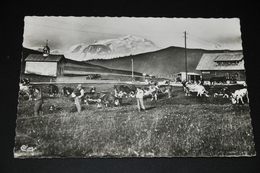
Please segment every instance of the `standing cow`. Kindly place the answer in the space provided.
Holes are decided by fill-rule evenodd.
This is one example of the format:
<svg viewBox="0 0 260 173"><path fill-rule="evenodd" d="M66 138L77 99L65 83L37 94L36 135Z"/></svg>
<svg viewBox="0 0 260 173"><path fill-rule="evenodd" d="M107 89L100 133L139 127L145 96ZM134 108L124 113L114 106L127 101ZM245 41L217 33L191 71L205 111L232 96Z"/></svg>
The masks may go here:
<svg viewBox="0 0 260 173"><path fill-rule="evenodd" d="M233 94L232 92L231 99L232 103L234 104L238 104L239 102L240 100L243 105L244 103L243 98L246 98L248 103L249 103L249 100L247 88L242 88L244 89L236 90Z"/></svg>
<svg viewBox="0 0 260 173"><path fill-rule="evenodd" d="M159 88L158 87L154 85L150 85L149 87L142 88L143 92L144 92L143 95L146 96L151 96L152 97L151 101L156 100L157 100L158 90ZM139 91L138 89L137 92Z"/></svg>
<svg viewBox="0 0 260 173"><path fill-rule="evenodd" d="M205 88L204 86L195 84L191 84L187 82L183 82L184 91L186 96L190 96L191 93L197 93L197 98L198 96L202 97L204 94L207 98L208 97L210 96L206 93L208 93Z"/></svg>

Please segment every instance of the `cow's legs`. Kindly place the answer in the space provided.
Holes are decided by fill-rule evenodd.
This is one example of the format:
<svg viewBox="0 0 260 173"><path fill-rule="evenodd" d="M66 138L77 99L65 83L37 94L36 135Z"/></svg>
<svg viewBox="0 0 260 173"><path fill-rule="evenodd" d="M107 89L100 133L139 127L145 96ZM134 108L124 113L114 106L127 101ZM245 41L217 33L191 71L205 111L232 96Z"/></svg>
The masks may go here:
<svg viewBox="0 0 260 173"><path fill-rule="evenodd" d="M237 102L238 104L240 99L243 105L244 103L243 98L239 96L238 98L237 96Z"/></svg>

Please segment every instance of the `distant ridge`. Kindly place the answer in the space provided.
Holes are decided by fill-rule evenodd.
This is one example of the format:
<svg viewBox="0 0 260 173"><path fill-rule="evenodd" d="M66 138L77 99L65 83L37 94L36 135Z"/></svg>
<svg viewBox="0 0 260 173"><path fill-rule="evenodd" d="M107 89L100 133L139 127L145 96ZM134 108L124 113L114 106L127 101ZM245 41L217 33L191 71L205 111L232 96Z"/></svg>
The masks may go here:
<svg viewBox="0 0 260 173"><path fill-rule="evenodd" d="M84 61L96 65L100 65L104 67L123 70L131 70L131 59L133 59L134 65L134 71L147 74L156 75L172 75L180 72L185 70L185 49L180 47L172 47L174 46L152 52L144 53L136 55L132 55L108 60L94 60ZM241 52L241 50L234 51L228 50L215 50L193 49L187 49L187 53L188 69L189 72L194 72L199 73L201 72L195 70L200 59L204 53L210 53L233 52Z"/></svg>

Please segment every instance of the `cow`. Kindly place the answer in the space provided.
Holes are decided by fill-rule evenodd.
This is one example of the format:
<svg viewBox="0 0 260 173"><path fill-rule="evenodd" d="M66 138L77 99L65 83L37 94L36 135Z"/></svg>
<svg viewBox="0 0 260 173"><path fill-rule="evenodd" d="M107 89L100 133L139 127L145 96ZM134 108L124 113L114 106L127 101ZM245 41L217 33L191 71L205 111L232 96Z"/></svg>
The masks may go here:
<svg viewBox="0 0 260 173"><path fill-rule="evenodd" d="M83 99L87 106L88 105L90 104L88 103L97 103L99 108L100 106L101 108L101 97L104 95L101 93L89 93L85 95Z"/></svg>
<svg viewBox="0 0 260 173"><path fill-rule="evenodd" d="M219 89L221 90L215 90L213 96L216 97L221 96L219 97L228 98L231 96L231 91L227 88L229 87L225 87L223 88Z"/></svg>
<svg viewBox="0 0 260 173"><path fill-rule="evenodd" d="M121 98L125 95L127 97L133 97L131 98L135 97L135 95L136 87L133 85L116 85L118 84L114 85L114 93L115 97Z"/></svg>
<svg viewBox="0 0 260 173"><path fill-rule="evenodd" d="M231 98L232 104L237 104L239 103L239 99L243 105L244 103L243 98L246 98L248 103L249 103L249 100L247 88L243 88L243 89L236 90L235 92L231 94Z"/></svg>
<svg viewBox="0 0 260 173"><path fill-rule="evenodd" d="M158 88L157 92L158 91L157 93L163 93L163 94L167 93L168 94L168 98L171 98L172 94L171 96L173 87L171 85L167 84L165 85L159 85L157 86Z"/></svg>
<svg viewBox="0 0 260 173"><path fill-rule="evenodd" d="M97 103L97 106L100 107L101 107L101 104L104 104L106 106L116 105L116 106L120 105L120 101L119 101L120 99L115 97L112 93L106 92L108 93L104 93L100 92L102 93L92 93L92 94L90 93L85 95L84 102L87 104L85 105L89 105L89 103Z"/></svg>
<svg viewBox="0 0 260 173"><path fill-rule="evenodd" d="M73 89L69 87L63 87L62 92L64 95L65 96L67 97L71 95L74 90L75 89Z"/></svg>
<svg viewBox="0 0 260 173"><path fill-rule="evenodd" d="M105 105L106 107L109 106L117 106L121 105L122 101L121 99L116 97L111 93L104 93L104 94L101 98L101 103Z"/></svg>
<svg viewBox="0 0 260 173"><path fill-rule="evenodd" d="M54 85L55 84L51 84L46 88L48 88L48 92L50 95L52 97L58 94L59 93L59 89L58 86Z"/></svg>
<svg viewBox="0 0 260 173"><path fill-rule="evenodd" d="M206 93L208 93L205 88L205 87L201 85L197 85L191 84L187 82L185 82L183 83L184 89L184 91L186 96L190 96L191 91L193 93L197 93L197 98L198 96L202 97L204 94L207 98L208 97L210 96Z"/></svg>
<svg viewBox="0 0 260 173"><path fill-rule="evenodd" d="M19 95L21 95L24 100L24 96L27 95L28 97L28 101L32 101L32 99L34 88L30 85L25 85L21 83L19 84L20 90L19 91Z"/></svg>
<svg viewBox="0 0 260 173"><path fill-rule="evenodd" d="M145 97L150 96L152 97L151 101L156 100L157 100L158 90L159 88L155 85L150 85L150 86L142 88L141 88L144 92L144 96L147 96Z"/></svg>
<svg viewBox="0 0 260 173"><path fill-rule="evenodd" d="M22 78L20 82L20 83L25 86L28 85L26 86L30 85L30 79L28 78Z"/></svg>

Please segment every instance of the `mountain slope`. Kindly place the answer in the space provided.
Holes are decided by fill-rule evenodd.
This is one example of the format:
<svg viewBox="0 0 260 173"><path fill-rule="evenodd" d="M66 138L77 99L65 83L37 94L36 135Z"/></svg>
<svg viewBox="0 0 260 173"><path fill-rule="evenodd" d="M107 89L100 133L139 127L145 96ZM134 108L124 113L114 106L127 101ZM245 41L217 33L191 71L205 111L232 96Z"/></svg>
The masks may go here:
<svg viewBox="0 0 260 173"><path fill-rule="evenodd" d="M124 70L128 70L130 71L132 67L131 63L131 59L133 59L134 65L134 71L147 74L151 74L156 76L161 75L165 76L168 75L172 75L180 72L185 70L185 49L178 47L168 47L168 48L153 52L146 53L118 58L114 59L106 60L93 60L85 61L92 64L99 65L109 68ZM208 51L210 50L196 49L187 49L187 54L188 72L194 72L201 73L198 71L196 71L197 64L204 53L227 52L227 50L214 50Z"/></svg>

